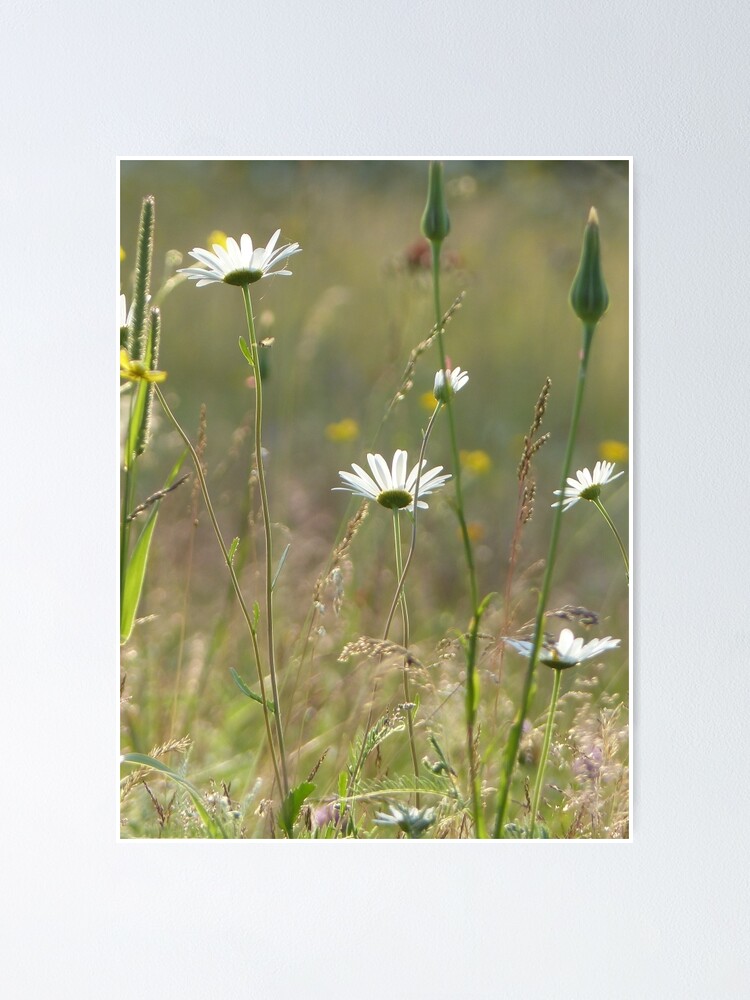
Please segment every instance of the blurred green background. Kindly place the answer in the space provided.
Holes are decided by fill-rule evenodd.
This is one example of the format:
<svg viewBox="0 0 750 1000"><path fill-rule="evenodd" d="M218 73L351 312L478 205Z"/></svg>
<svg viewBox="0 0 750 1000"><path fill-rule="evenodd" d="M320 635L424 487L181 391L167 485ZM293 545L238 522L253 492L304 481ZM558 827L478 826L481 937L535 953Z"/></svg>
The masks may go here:
<svg viewBox="0 0 750 1000"><path fill-rule="evenodd" d="M216 229L238 239L245 231L261 246L281 227L280 244L297 240L304 250L289 263L294 274L250 286L260 336L273 336L264 388L264 438L277 551L293 542L279 589L279 611L291 624L280 636L281 647L292 651L311 591L345 519L356 507L336 487L339 472L374 448L390 458L395 448L406 448L413 463L429 413L420 397L430 392L439 361L436 346L419 360L413 388L380 427L386 407L398 386L411 350L429 334L433 321L431 283L417 244L427 182L427 161L173 161L121 162L121 288L130 303L137 228L142 198L155 195L156 219L153 291L173 272L164 258L177 249L189 267L188 249L206 247ZM481 592L502 591L517 502L516 467L540 388L548 375L553 386L542 430L552 434L533 467L539 494L533 519L525 529L517 574L515 626L532 617L550 532L552 492L558 485L580 349L580 325L567 303L589 208L597 207L610 307L595 336L573 469L594 465L608 440L628 445L629 351L628 162L624 161L449 161L444 166L452 228L443 250L442 309L464 290L465 300L446 330L448 357L471 375L455 406L459 448L486 454L465 470L465 504L476 542ZM183 426L195 441L200 405L207 406L207 473L227 539L243 532L242 513L251 459L251 437L243 435L253 403L246 364L236 342L246 330L241 293L227 286L197 287L186 280L164 297L160 368L169 371L165 392ZM616 544L593 506L581 502L565 515L551 602L597 609L604 621L593 633L622 637L624 654L613 661L605 687L627 699L627 589ZM466 626L469 612L463 557L454 515L443 497L430 504L409 585L413 636L437 642L446 629ZM157 644L165 689L174 681L164 625L181 614L185 547L190 525L188 489L162 506L141 614L159 613L162 625L142 627L138 643ZM376 508L354 543L341 638L379 633L392 594L390 518ZM207 526L201 523L191 584L191 629L207 633L226 610L226 572ZM180 444L162 420L157 427L140 482L144 494L161 485ZM628 474L606 489L603 499L627 543ZM159 743L170 697L165 693L163 710L131 727L128 746ZM447 420L434 429L427 464L451 467ZM240 638L235 650L246 677L254 677ZM232 686L223 669L215 680L228 699ZM329 669L343 675L332 639Z"/></svg>

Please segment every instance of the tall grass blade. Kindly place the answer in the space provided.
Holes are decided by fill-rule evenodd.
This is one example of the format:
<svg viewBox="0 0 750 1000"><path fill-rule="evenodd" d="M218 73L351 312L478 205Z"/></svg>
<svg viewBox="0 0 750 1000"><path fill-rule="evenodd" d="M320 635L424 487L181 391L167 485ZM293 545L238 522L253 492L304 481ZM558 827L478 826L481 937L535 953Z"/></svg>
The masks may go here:
<svg viewBox="0 0 750 1000"><path fill-rule="evenodd" d="M161 502L156 500L135 545L126 569L121 608L121 645L128 640L132 632L142 591L149 554L150 546ZM168 489L174 481L186 456L184 451L167 478L164 489Z"/></svg>
<svg viewBox="0 0 750 1000"><path fill-rule="evenodd" d="M285 563L290 549L290 544L287 544L279 560L276 572L272 580L271 589L273 590Z"/></svg>

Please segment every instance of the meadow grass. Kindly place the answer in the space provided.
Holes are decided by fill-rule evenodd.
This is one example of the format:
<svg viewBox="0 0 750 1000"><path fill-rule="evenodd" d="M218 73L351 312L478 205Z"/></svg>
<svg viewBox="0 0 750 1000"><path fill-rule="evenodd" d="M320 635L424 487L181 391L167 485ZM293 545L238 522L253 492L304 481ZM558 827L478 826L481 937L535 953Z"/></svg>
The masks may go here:
<svg viewBox="0 0 750 1000"><path fill-rule="evenodd" d="M121 287L131 302L143 199L151 194L155 209L148 316L158 306L159 366L169 377L152 388L149 444L123 479L123 519L148 500L122 533L125 568L147 517L157 510L134 627L122 647L122 837L473 837L485 831L511 837L621 838L628 835L628 584L611 526L627 548L628 474L603 488L606 518L585 502L562 513L555 564L541 621L551 641L567 626L582 637L617 636L620 648L562 673L550 728L546 714L556 672L539 663L513 755L506 809L496 830L498 788L529 665L502 637L533 640L577 378L580 324L567 302L590 206L597 205L610 307L595 333L570 473L617 454L618 469L628 469L628 183L626 162L447 162L444 170L452 233L440 244L439 271L419 229L427 185L427 162L132 161L121 164ZM251 339L240 289L220 284L198 289L178 273L192 247L210 247L212 230L264 241L277 229L303 249L286 263L294 274L249 285L256 347L249 365L237 342ZM400 512L397 558L392 511L339 491L339 470L405 448L410 469L426 443L426 470L441 464L452 477L418 512L413 555L411 516ZM471 377L423 438L436 406L432 383L442 364L437 331L441 330L447 367L461 366ZM262 382L262 478L258 477L255 372ZM120 393L124 437L140 383ZM467 669L476 686L474 717L467 716ZM539 801L537 822L529 816L536 781ZM456 518L456 473L460 472L461 517ZM548 733L548 764L537 782Z"/></svg>

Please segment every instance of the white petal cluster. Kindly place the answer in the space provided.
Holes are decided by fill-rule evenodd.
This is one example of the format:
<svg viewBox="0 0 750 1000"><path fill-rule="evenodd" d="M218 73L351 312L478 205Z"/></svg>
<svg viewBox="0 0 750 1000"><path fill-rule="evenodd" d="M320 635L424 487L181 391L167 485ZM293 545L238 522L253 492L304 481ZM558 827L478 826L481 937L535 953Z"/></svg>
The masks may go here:
<svg viewBox="0 0 750 1000"><path fill-rule="evenodd" d="M387 508L405 508L413 512L415 499L419 508L427 508L428 504L421 499L443 486L451 478L450 474L441 474L443 466L438 466L420 475L418 496L414 495L419 468L417 463L407 475L407 452L403 450L396 450L390 468L384 458L379 454L368 454L367 459L372 475L356 464L352 462L353 473L341 470L339 474L346 485L333 489L351 491L354 495L374 500ZM422 468L427 464L423 459Z"/></svg>
<svg viewBox="0 0 750 1000"><path fill-rule="evenodd" d="M469 374L458 367L452 370L448 369L438 371L435 376L433 393L437 401L445 402L448 396L456 393L462 389L467 383L469 379Z"/></svg>
<svg viewBox="0 0 750 1000"><path fill-rule="evenodd" d="M612 475L616 464L600 460L594 467L593 473L587 468L577 471L576 478L568 478L564 491L555 490L554 494L563 498L553 503L553 507L562 506L562 510L567 510L581 499L594 499L598 497L601 487L624 474L622 471Z"/></svg>
<svg viewBox="0 0 750 1000"><path fill-rule="evenodd" d="M584 661L591 659L619 646L620 640L608 636L601 639L593 639L586 643L582 637L575 637L571 629L563 628L557 641L554 645L545 643L540 652L539 661L547 665L558 668L565 668L575 666ZM511 639L504 640L523 656L530 657L533 649L533 642L525 640Z"/></svg>
<svg viewBox="0 0 750 1000"><path fill-rule="evenodd" d="M219 244L213 244L213 252L200 248L194 248L189 254L204 267L191 266L178 271L188 278L197 281L197 287L217 282L223 282L233 285L246 285L270 276L292 275L291 271L278 267L301 250L297 242L275 249L281 230L275 232L266 246L254 248L251 237L246 233L242 235L239 245L233 237L227 239L226 248Z"/></svg>

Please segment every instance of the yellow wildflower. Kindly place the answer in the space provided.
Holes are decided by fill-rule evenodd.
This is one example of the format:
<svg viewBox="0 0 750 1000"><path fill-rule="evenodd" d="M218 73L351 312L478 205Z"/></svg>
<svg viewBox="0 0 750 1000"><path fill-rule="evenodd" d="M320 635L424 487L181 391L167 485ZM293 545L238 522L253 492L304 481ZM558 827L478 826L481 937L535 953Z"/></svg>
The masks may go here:
<svg viewBox="0 0 750 1000"><path fill-rule="evenodd" d="M482 523L475 521L470 521L467 525L467 529L470 540L475 544L481 542L485 536L485 528Z"/></svg>
<svg viewBox="0 0 750 1000"><path fill-rule="evenodd" d="M436 402L435 397L432 391L428 391L421 394L419 398L420 405L426 410L431 413L435 408L435 404Z"/></svg>
<svg viewBox="0 0 750 1000"><path fill-rule="evenodd" d="M615 440L603 440L599 446L599 457L605 461L623 464L628 461L629 449L627 443Z"/></svg>
<svg viewBox="0 0 750 1000"><path fill-rule="evenodd" d="M471 451L461 450L459 455L462 466L469 471L479 475L487 473L491 467L492 463L490 456L484 450L477 450Z"/></svg>
<svg viewBox="0 0 750 1000"><path fill-rule="evenodd" d="M213 247L215 243L226 249L227 243L227 234L219 230L213 230L208 237L208 244Z"/></svg>
<svg viewBox="0 0 750 1000"><path fill-rule="evenodd" d="M131 359L126 349L122 348L120 351L120 374L122 378L132 381L162 382L167 378L167 373L163 371L149 371L143 362L139 360Z"/></svg>
<svg viewBox="0 0 750 1000"><path fill-rule="evenodd" d="M350 418L344 418L340 422L328 424L325 429L326 438L331 441L341 443L349 442L355 440L359 434L359 427L357 422Z"/></svg>

